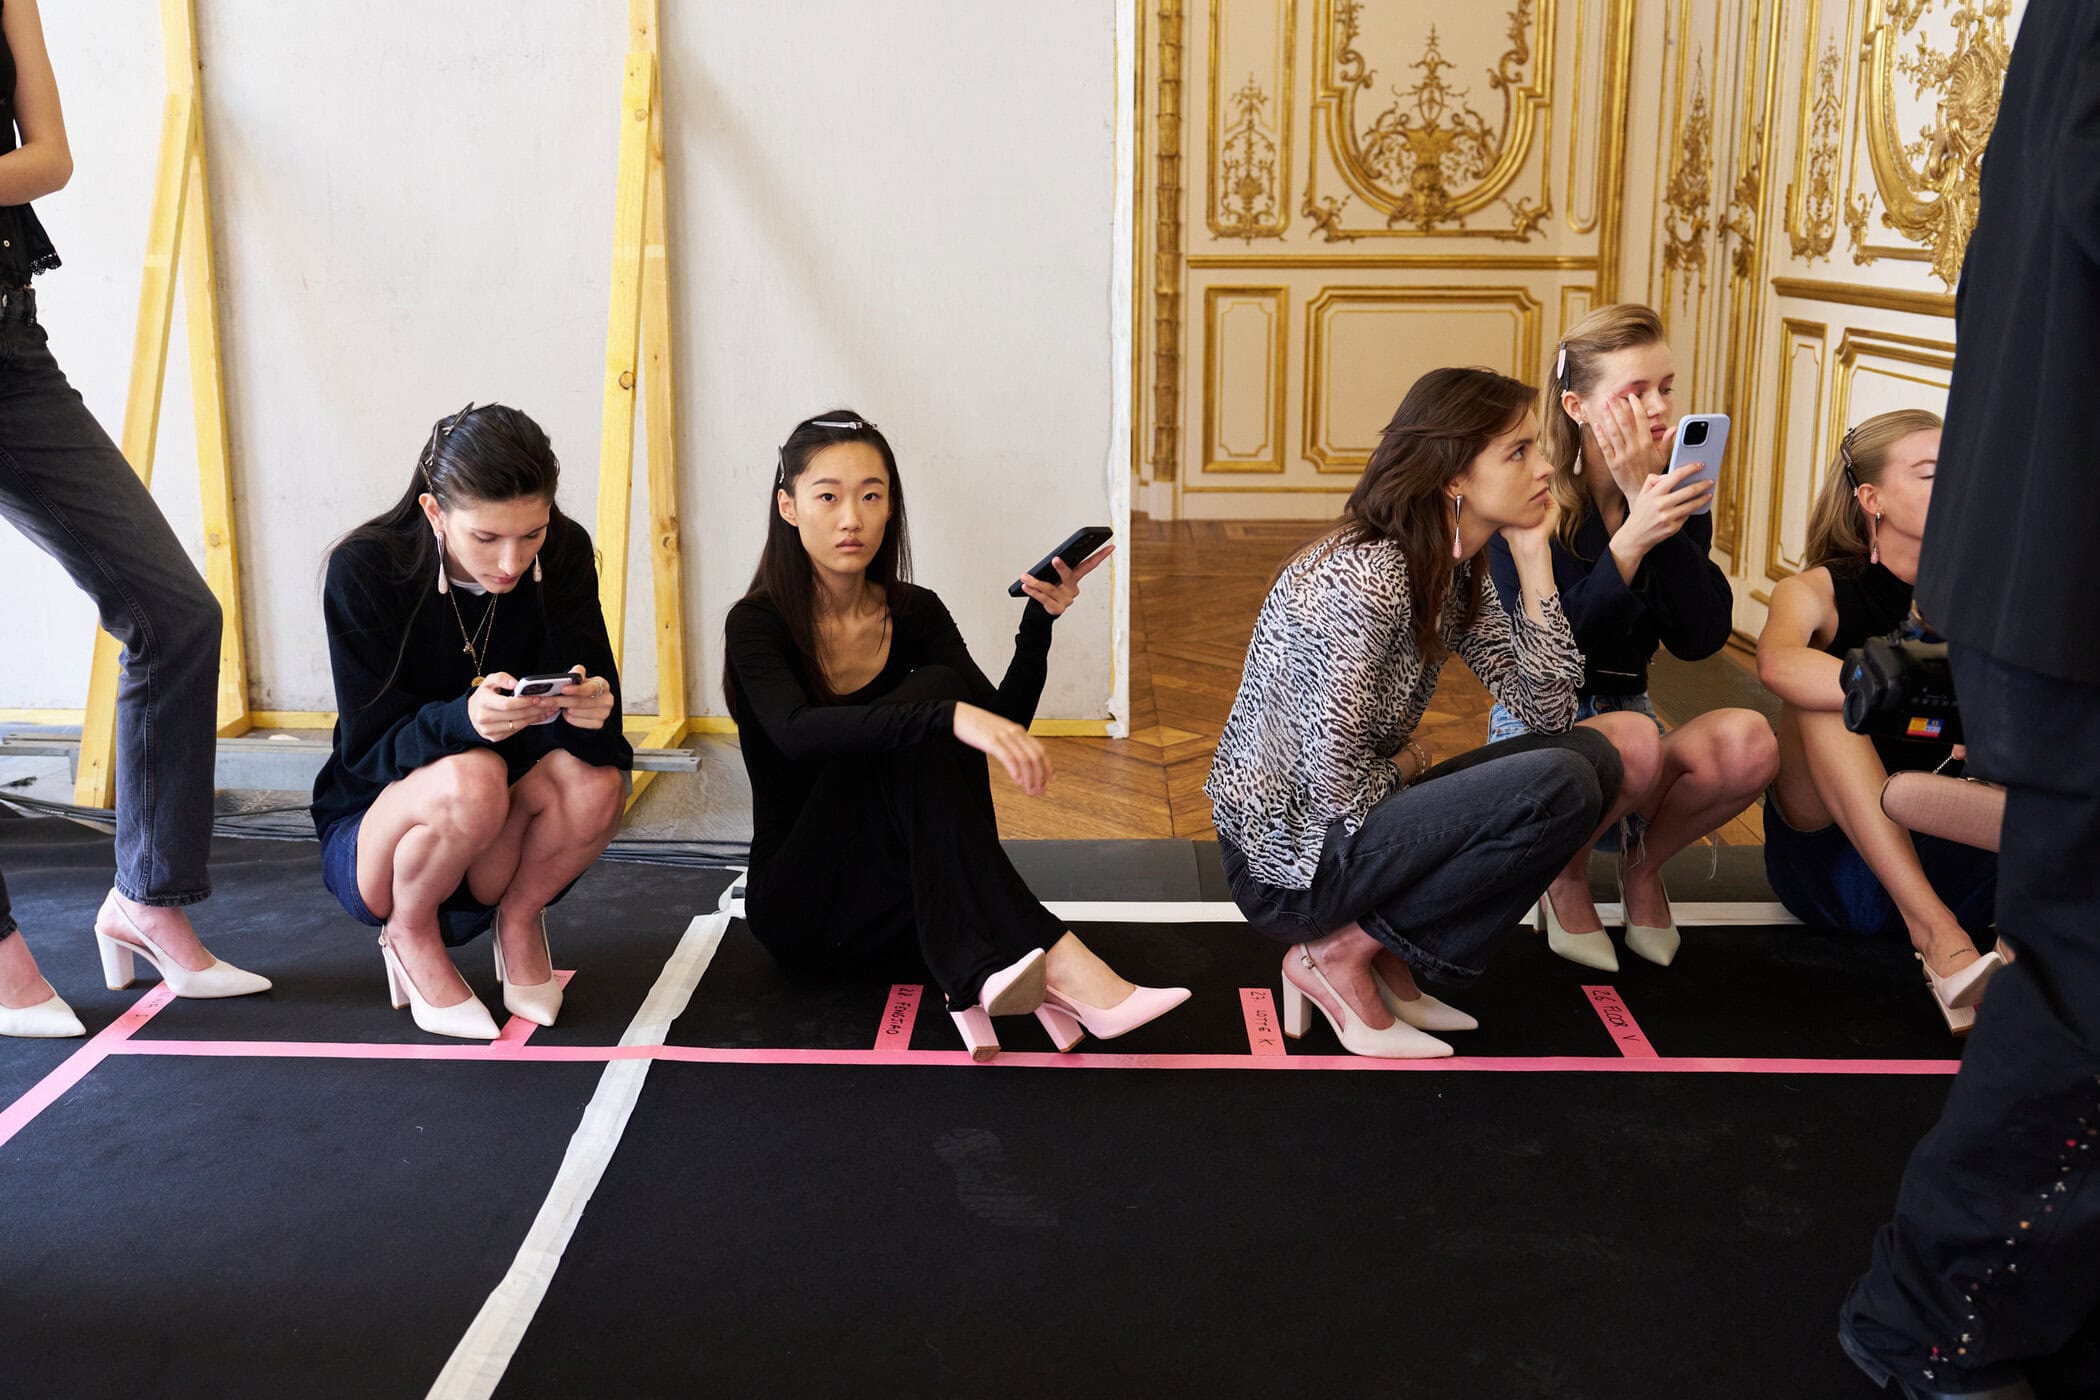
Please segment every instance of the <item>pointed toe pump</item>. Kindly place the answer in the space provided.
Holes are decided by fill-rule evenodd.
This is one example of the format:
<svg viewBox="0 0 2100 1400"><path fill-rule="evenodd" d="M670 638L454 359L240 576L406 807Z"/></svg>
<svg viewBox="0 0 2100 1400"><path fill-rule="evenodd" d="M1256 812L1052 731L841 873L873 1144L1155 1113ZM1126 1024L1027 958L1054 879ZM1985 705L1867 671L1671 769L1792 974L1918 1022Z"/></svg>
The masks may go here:
<svg viewBox="0 0 2100 1400"><path fill-rule="evenodd" d="M1569 931L1560 921L1549 895L1542 893L1539 900L1539 917L1535 926L1546 935L1549 949L1562 958L1597 970L1616 973L1620 967L1609 933L1603 929L1578 933Z"/></svg>
<svg viewBox="0 0 2100 1400"><path fill-rule="evenodd" d="M85 1028L69 1005L55 992L41 1003L21 1008L0 1007L0 1035L24 1038L68 1038L85 1035Z"/></svg>
<svg viewBox="0 0 2100 1400"><path fill-rule="evenodd" d="M95 922L95 936L109 991L125 990L135 979L135 957L151 963L175 996L194 999L219 999L270 991L271 980L215 958L204 970L187 969L157 946L134 921L112 892L105 900Z"/></svg>
<svg viewBox="0 0 2100 1400"><path fill-rule="evenodd" d="M1628 950L1656 965L1666 967L1671 965L1681 946L1681 936L1674 922L1674 913L1668 924L1660 927L1634 924L1625 890L1624 861L1619 866L1619 889L1622 908L1625 912L1625 942Z"/></svg>
<svg viewBox="0 0 2100 1400"><path fill-rule="evenodd" d="M1034 948L1012 964L987 976L982 984L978 1003L989 1016L1023 1015L1033 1013L1044 1001L1047 959L1044 949Z"/></svg>
<svg viewBox="0 0 2100 1400"><path fill-rule="evenodd" d="M387 976L391 1006L397 1010L406 1005L411 1011L415 1025L428 1033L462 1039L495 1040L501 1033L487 1009L472 992L460 1003L436 1008L426 1001L400 962L384 930L378 940Z"/></svg>
<svg viewBox="0 0 2100 1400"><path fill-rule="evenodd" d="M494 954L495 973L502 988L502 1003L507 1012L543 1027L554 1025L563 1001L563 989L559 978L553 974L544 910L538 917L538 931L550 973L544 981L534 984L515 984L507 978L500 934L493 928L490 933Z"/></svg>
<svg viewBox="0 0 2100 1400"><path fill-rule="evenodd" d="M1374 1030L1358 1020L1346 1001L1332 986L1302 943L1289 950L1281 983L1283 1028L1286 1035L1298 1040L1309 1030L1311 1009L1317 1008L1330 1025L1346 1051L1366 1057L1403 1059L1448 1057L1454 1053L1452 1046L1399 1019L1390 1027ZM1302 975L1341 1008L1339 1018L1320 997L1314 997L1292 980L1288 970L1295 961Z"/></svg>
<svg viewBox="0 0 2100 1400"><path fill-rule="evenodd" d="M1459 1032L1477 1029L1479 1024L1475 1017L1447 1004L1427 992L1419 992L1414 1000L1401 999L1374 967L1372 975L1381 999L1389 1010L1399 1019L1419 1030L1430 1032Z"/></svg>
<svg viewBox="0 0 2100 1400"><path fill-rule="evenodd" d="M1088 1034L1102 1040L1117 1038L1164 1015L1189 999L1191 991L1181 987L1161 988L1138 986L1114 1007L1095 1007L1048 985L1043 1002L1035 1014L1060 1053L1070 1051Z"/></svg>

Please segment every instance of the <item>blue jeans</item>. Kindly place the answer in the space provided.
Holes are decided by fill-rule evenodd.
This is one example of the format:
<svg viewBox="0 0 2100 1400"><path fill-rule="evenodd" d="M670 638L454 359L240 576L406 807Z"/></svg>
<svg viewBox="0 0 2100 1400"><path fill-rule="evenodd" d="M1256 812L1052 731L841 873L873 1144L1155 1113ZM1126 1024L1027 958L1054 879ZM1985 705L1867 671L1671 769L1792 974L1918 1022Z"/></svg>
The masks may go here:
<svg viewBox="0 0 2100 1400"><path fill-rule="evenodd" d="M1628 695L1597 695L1579 699L1576 722L1592 718L1601 713L1628 712L1644 714L1654 722L1659 732L1666 732L1646 692ZM1637 851L1648 820L1638 813L1628 813L1620 822L1599 837L1593 849L1609 853L1618 851L1630 843ZM1532 733L1527 725L1498 701L1491 710L1489 742L1496 742Z"/></svg>
<svg viewBox="0 0 2100 1400"><path fill-rule="evenodd" d="M207 867L213 808L221 614L219 605L137 476L88 410L47 349L45 330L36 322L34 293L25 288L0 287L0 513L60 565L97 606L101 625L124 646L116 713L116 889L129 899L152 906L181 906L205 899L211 890ZM0 935L15 926L0 884Z"/></svg>

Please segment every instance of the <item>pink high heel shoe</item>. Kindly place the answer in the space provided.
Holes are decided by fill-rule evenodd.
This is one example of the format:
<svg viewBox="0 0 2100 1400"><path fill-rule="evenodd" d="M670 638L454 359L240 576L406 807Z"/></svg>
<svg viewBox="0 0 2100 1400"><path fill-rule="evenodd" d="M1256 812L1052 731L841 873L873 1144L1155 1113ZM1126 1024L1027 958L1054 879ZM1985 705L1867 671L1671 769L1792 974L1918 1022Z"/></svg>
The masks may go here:
<svg viewBox="0 0 2100 1400"><path fill-rule="evenodd" d="M1060 1053L1071 1051L1087 1033L1103 1040L1116 1038L1155 1019L1188 1000L1192 992L1182 987L1160 988L1138 986L1113 1008L1094 1007L1062 992L1053 986L1047 986L1043 1002L1035 1014Z"/></svg>
<svg viewBox="0 0 2100 1400"><path fill-rule="evenodd" d="M972 1060L981 1063L995 1059L1001 1048L990 1018L997 1015L1021 1015L1041 1011L1047 986L1045 950L1032 949L1016 962L987 976L981 986L979 1004L949 1013Z"/></svg>

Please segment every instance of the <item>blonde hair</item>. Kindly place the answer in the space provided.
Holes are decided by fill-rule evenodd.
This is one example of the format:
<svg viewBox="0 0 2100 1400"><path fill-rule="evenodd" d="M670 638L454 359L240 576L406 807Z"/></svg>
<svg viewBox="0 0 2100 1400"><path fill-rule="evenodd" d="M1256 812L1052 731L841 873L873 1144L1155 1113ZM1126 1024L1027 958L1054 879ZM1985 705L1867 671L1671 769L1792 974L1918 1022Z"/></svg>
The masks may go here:
<svg viewBox="0 0 2100 1400"><path fill-rule="evenodd" d="M1865 508L1855 499L1859 486L1878 484L1890 464L1890 449L1900 440L1916 432L1940 430L1943 421L1938 414L1922 409L1903 409L1876 415L1848 431L1826 468L1823 484L1811 511L1803 567L1855 567L1869 556L1870 544Z"/></svg>
<svg viewBox="0 0 2100 1400"><path fill-rule="evenodd" d="M1597 308L1574 325L1556 347L1553 361L1547 365L1548 402L1541 416L1540 449L1554 467L1549 489L1560 511L1555 537L1573 555L1575 537L1591 508L1592 499L1575 474L1582 444L1582 426L1567 413L1561 397L1568 390L1586 398L1595 388L1602 358L1614 351L1660 343L1666 339L1660 316L1646 305L1622 303Z"/></svg>

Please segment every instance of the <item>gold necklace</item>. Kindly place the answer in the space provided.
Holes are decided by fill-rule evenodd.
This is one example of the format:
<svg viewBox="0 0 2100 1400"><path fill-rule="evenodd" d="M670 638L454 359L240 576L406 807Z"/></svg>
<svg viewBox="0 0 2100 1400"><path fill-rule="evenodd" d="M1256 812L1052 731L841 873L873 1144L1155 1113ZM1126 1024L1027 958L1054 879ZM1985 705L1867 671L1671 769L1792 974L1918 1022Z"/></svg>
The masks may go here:
<svg viewBox="0 0 2100 1400"><path fill-rule="evenodd" d="M489 593L489 605L483 617L471 636L465 626L457 600L450 589L446 595L450 601L463 643L462 651L472 659L475 674L472 683L473 688L478 689L486 682L484 660L486 648L493 638L493 619L501 594Z"/></svg>

